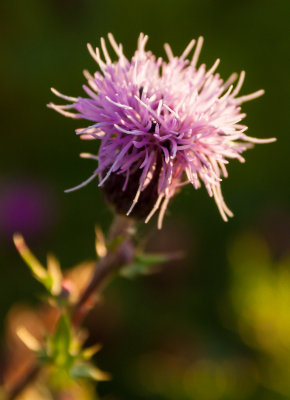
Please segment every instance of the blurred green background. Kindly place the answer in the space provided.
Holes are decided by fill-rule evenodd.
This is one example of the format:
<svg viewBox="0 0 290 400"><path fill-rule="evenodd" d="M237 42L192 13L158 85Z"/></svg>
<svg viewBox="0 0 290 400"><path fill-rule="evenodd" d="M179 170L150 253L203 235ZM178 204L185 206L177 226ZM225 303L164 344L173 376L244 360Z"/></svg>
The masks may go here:
<svg viewBox="0 0 290 400"><path fill-rule="evenodd" d="M87 320L91 331L90 342L101 341L105 345L98 357L99 366L113 373L113 382L100 384L100 392L105 399L199 400L236 399L290 399L290 256L289 89L289 26L290 4L289 0L245 0L240 2L225 0L148 0L141 2L130 0L2 0L0 5L1 81L1 104L0 243L1 267L0 294L1 337L4 337L5 316L14 303L37 304L40 288L32 279L12 244L11 237L14 231L21 231L36 254L44 261L47 251L52 251L61 261L64 268L94 257L94 227L97 222L107 230L112 217L96 184L92 183L84 189L70 194L63 194L65 189L76 185L88 177L96 165L90 160L80 160L79 152L95 152L95 142L81 142L73 130L84 125L81 121L67 119L46 108L46 104L55 100L49 89L51 85L67 95L77 96L82 94L82 69L96 70L96 65L87 52L86 43L99 44L99 38L111 31L124 46L126 55L132 56L140 30L151 36L148 46L155 54L164 56L163 43L168 41L176 54L180 54L191 39L203 35L206 41L199 61L212 65L218 56L222 60L219 71L225 79L234 71L245 69L247 73L242 95L264 88L266 96L244 105L249 134L256 137L278 137L277 143L257 146L246 154L247 161L243 166L234 160L229 167L229 177L222 185L225 200L236 216L227 223L223 222L213 201L204 190L187 187L171 202L162 231L157 233L154 220L143 231L149 233L148 247L160 250L173 249L186 251L186 260L165 267L159 274L130 281L120 278L114 281L107 290L105 303Z"/></svg>

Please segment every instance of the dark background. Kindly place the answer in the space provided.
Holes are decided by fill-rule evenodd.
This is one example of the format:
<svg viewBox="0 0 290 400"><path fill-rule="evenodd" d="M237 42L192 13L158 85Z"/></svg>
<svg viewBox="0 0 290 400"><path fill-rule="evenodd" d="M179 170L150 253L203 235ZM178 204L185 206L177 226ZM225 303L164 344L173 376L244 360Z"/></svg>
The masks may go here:
<svg viewBox="0 0 290 400"><path fill-rule="evenodd" d="M230 253L242 239L247 244L239 250L242 257L258 247L252 244L257 240L269 255L272 273L290 255L289 90L289 24L290 2L286 0L246 0L242 1L214 0L147 1L87 0L13 0L0 2L1 82L0 263L1 330L3 337L5 316L15 302L38 303L39 285L34 282L12 244L12 232L21 231L36 254L44 261L47 250L56 254L65 269L94 256L94 227L96 223L108 230L112 215L95 183L71 194L64 194L65 189L76 185L88 177L95 166L93 161L79 159L79 152L95 152L95 142L81 142L73 130L86 124L65 118L45 107L51 101L57 101L48 89L53 86L66 95L77 96L82 94L82 69L96 70L96 65L87 52L86 42L99 46L99 38L111 31L123 45L127 56L132 56L140 31L150 36L148 47L156 54L164 56L163 42L170 43L175 54L180 54L191 39L203 34L205 42L199 61L211 66L218 56L222 61L218 70L225 79L234 71L247 70L242 95L264 88L267 93L262 98L245 104L243 108L248 115L245 122L249 127L249 135L257 137L277 137L277 143L257 146L245 155L247 162L243 165L233 160L229 167L229 177L222 184L225 200L236 216L227 223L223 222L214 203L203 188L197 191L188 186L170 204L162 232L157 232L154 219L146 230L151 234L148 246L157 249L180 249L187 253L186 260L166 267L157 275L130 281L119 278L108 288L106 299L95 326L89 318L94 337L102 341L105 345L98 359L100 366L114 374L114 381L100 385L100 393L122 399L290 399L290 391L286 383L290 372L290 345L280 337L288 337L290 300L284 295L276 309L280 319L271 331L273 314L269 315L267 329L262 326L257 314L265 301L275 300L281 291L270 279L266 280L273 297L260 295L256 300L257 311L248 330L242 328L245 308L253 305L251 297L246 305L234 299L247 297L250 289L258 293L259 280L236 287ZM263 332L271 343L277 339L279 349L271 351L261 343ZM290 265L284 262L285 276L282 281L287 294ZM262 274L258 260L253 266L254 276ZM276 364L273 372L263 367ZM286 374L281 378L280 370Z"/></svg>

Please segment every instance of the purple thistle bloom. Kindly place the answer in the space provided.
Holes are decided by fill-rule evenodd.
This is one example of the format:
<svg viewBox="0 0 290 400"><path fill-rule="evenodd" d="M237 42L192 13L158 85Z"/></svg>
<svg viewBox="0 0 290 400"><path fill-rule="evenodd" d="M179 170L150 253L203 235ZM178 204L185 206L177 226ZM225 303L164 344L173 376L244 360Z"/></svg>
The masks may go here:
<svg viewBox="0 0 290 400"><path fill-rule="evenodd" d="M257 98L263 94L263 90L244 96L237 97L244 81L245 73L241 72L237 84L233 87L233 83L237 78L237 74L232 74L225 83L216 72L219 58L208 71L204 65L196 66L203 42L203 37L199 38L195 46L195 40L191 41L180 57L174 56L169 45L165 44L168 61L156 57L149 51L144 51L148 36L140 33L137 50L130 61L125 57L121 44L117 44L110 33L108 38L118 58L116 62L112 62L104 41L101 37L101 47L105 58L102 60L99 48L94 49L88 44L89 51L101 69L93 76L86 70L84 74L88 81L88 86L82 86L88 97L67 97L52 89L54 94L73 103L68 105L48 105L67 117L92 121L94 125L75 131L84 139L99 139L101 143L98 156L85 153L82 157L98 160L98 167L90 178L75 188L67 190L67 192L84 186L98 176L100 184L108 200L115 205L117 212L144 218L147 223L154 213L159 209L158 227L161 228L163 217L169 201L183 185L190 183L197 189L204 185L210 196L214 198L221 215L224 220L233 215L225 203L221 191L220 183L227 174L228 159L238 159L241 163L245 161L241 154L254 143L270 143L276 139L258 139L250 137L245 134L247 127L239 122L246 116L241 111L241 103ZM194 46L195 50L191 60L186 59ZM66 111L72 108L75 112Z"/></svg>

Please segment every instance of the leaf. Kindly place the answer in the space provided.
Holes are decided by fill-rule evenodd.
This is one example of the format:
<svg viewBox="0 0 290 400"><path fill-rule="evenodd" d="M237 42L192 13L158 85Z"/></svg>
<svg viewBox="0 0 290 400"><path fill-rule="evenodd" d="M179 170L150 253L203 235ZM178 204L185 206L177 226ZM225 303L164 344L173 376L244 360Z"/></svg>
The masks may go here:
<svg viewBox="0 0 290 400"><path fill-rule="evenodd" d="M59 320L56 330L51 340L51 351L52 349L51 355L54 363L59 366L68 366L72 359L70 352L71 345L72 339L71 327L67 315L62 315Z"/></svg>
<svg viewBox="0 0 290 400"><path fill-rule="evenodd" d="M47 257L47 267L48 273L51 279L51 286L49 289L52 295L56 296L60 294L62 285L62 280L63 278L62 273L59 262L58 261L52 254L48 254Z"/></svg>
<svg viewBox="0 0 290 400"><path fill-rule="evenodd" d="M27 348L35 352L39 352L41 349L41 345L39 341L23 326L20 326L16 331L16 333L20 340L25 344Z"/></svg>
<svg viewBox="0 0 290 400"><path fill-rule="evenodd" d="M144 275L152 272L152 269L158 265L167 261L171 260L171 254L152 254L148 253L148 254L141 253L136 255L134 262L126 266L121 269L121 275L128 278L132 278L139 275Z"/></svg>
<svg viewBox="0 0 290 400"><path fill-rule="evenodd" d="M110 374L107 373L102 371L96 367L89 363L79 361L71 367L70 372L71 376L74 378L87 378L92 379L98 381L105 381L110 379Z"/></svg>
<svg viewBox="0 0 290 400"><path fill-rule="evenodd" d="M33 254L28 247L22 235L18 233L17 233L13 235L13 240L16 247L16 248L23 259L30 269L33 274L36 278L38 280L46 286L48 278L48 274L46 270Z"/></svg>
<svg viewBox="0 0 290 400"><path fill-rule="evenodd" d="M95 345L87 348L82 351L82 355L85 360L87 360L91 359L94 355L95 354L101 349L102 345L98 344Z"/></svg>
<svg viewBox="0 0 290 400"><path fill-rule="evenodd" d="M148 265L154 265L163 263L168 261L172 259L172 254L152 253L141 253L136 256L136 258L138 261Z"/></svg>
<svg viewBox="0 0 290 400"><path fill-rule="evenodd" d="M125 239L126 238L121 235L115 237L109 242L107 246L108 250L112 252L116 251L123 242L124 242Z"/></svg>
<svg viewBox="0 0 290 400"><path fill-rule="evenodd" d="M47 269L42 265L30 250L27 245L22 235L16 232L13 237L13 241L19 253L25 262L28 266L34 276L48 291L48 292L54 296L56 296L61 292L62 274L58 260L54 256L49 254L47 258Z"/></svg>
<svg viewBox="0 0 290 400"><path fill-rule="evenodd" d="M95 248L98 258L102 258L106 256L107 252L107 249L105 239L103 232L99 226L96 226L95 229Z"/></svg>

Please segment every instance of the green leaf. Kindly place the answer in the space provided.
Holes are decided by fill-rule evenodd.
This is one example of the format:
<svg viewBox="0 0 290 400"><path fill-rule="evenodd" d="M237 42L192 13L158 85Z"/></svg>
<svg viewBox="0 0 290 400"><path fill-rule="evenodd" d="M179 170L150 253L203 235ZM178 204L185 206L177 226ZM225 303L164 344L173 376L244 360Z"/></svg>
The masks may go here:
<svg viewBox="0 0 290 400"><path fill-rule="evenodd" d="M125 238L121 234L110 241L107 246L107 249L112 252L116 251L123 242L124 242Z"/></svg>
<svg viewBox="0 0 290 400"><path fill-rule="evenodd" d="M70 353L72 338L71 328L68 317L66 315L62 315L59 320L56 330L51 340L51 354L52 360L54 364L59 366L68 367L72 360L72 356Z"/></svg>
<svg viewBox="0 0 290 400"><path fill-rule="evenodd" d="M171 254L147 253L141 253L136 256L136 260L138 260L138 261L148 265L155 265L163 263L169 261L172 257L172 255Z"/></svg>
<svg viewBox="0 0 290 400"><path fill-rule="evenodd" d="M19 338L26 346L26 347L32 351L39 353L42 349L40 342L28 331L25 326L20 326L16 329L16 333Z"/></svg>
<svg viewBox="0 0 290 400"><path fill-rule="evenodd" d="M106 256L107 252L107 247L105 238L104 234L102 230L99 226L96 226L95 229L95 247L96 253L98 258L102 258Z"/></svg>
<svg viewBox="0 0 290 400"><path fill-rule="evenodd" d="M81 354L84 359L87 360L91 359L101 348L103 346L99 344L95 344L95 345L84 349Z"/></svg>
<svg viewBox="0 0 290 400"><path fill-rule="evenodd" d="M60 294L61 290L62 280L63 278L62 273L59 262L58 261L52 254L48 254L47 259L47 268L49 276L51 280L49 289L52 295L56 296Z"/></svg>
<svg viewBox="0 0 290 400"><path fill-rule="evenodd" d="M153 254L147 253L149 254L140 253L142 254L137 254L133 263L125 266L121 270L121 275L128 278L132 278L140 275L144 275L153 272L153 268L160 264L170 260L172 255L166 254Z"/></svg>
<svg viewBox="0 0 290 400"><path fill-rule="evenodd" d="M46 286L47 278L48 278L48 274L46 270L33 254L28 247L22 235L17 233L18 234L14 234L13 239L16 248L23 259L37 280L38 280Z"/></svg>
<svg viewBox="0 0 290 400"><path fill-rule="evenodd" d="M102 371L96 367L89 363L87 363L79 361L72 366L70 370L70 373L73 378L85 378L92 379L96 381L100 381L109 380L111 376L107 373Z"/></svg>
<svg viewBox="0 0 290 400"><path fill-rule="evenodd" d="M14 243L20 255L23 259L29 268L36 279L45 287L48 292L54 296L56 296L60 293L61 289L62 275L60 267L58 262L52 255L48 255L47 261L48 269L43 266L30 250L27 245L22 235L17 233L13 237Z"/></svg>

